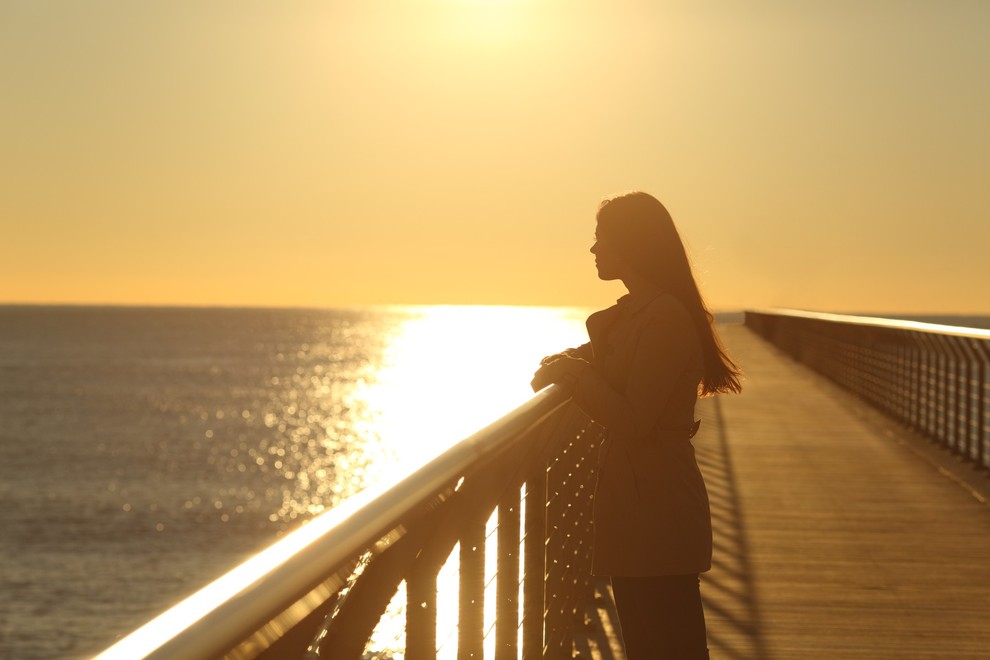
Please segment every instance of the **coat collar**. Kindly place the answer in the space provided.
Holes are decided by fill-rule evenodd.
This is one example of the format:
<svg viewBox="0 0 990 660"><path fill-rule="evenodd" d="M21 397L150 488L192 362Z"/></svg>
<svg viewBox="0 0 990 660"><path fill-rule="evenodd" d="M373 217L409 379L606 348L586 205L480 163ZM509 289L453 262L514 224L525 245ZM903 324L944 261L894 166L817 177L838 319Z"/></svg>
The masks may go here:
<svg viewBox="0 0 990 660"><path fill-rule="evenodd" d="M592 314L586 321L586 325L593 349L597 354L601 354L602 342L609 329L615 321L624 316L631 316L639 312L664 293L654 293L638 296L630 293L619 298L615 305Z"/></svg>

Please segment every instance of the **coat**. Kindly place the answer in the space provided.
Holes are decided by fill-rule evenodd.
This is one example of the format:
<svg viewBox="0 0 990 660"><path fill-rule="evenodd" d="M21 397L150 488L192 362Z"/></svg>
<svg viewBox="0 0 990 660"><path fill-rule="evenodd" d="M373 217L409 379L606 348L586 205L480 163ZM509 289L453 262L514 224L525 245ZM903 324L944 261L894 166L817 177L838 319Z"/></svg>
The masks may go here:
<svg viewBox="0 0 990 660"><path fill-rule="evenodd" d="M652 576L699 573L711 569L712 545L711 517L707 492L690 440L697 428L693 415L703 371L702 351L697 331L685 307L669 293L643 297L625 296L614 306L591 315L586 323L591 342L570 352L589 361L592 367L581 370L573 387L572 401L608 431L600 449L594 504L593 573L597 575Z"/></svg>

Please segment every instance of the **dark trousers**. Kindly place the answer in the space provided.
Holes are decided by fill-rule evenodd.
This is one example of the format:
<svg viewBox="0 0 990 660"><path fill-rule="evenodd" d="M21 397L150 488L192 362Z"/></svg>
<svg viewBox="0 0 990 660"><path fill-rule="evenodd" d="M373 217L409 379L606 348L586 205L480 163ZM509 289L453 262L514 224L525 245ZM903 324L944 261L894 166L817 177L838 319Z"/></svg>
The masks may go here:
<svg viewBox="0 0 990 660"><path fill-rule="evenodd" d="M700 581L697 574L690 575L635 577L612 576L611 580L621 631L628 660L692 660L709 658L703 608L700 593Z"/></svg>

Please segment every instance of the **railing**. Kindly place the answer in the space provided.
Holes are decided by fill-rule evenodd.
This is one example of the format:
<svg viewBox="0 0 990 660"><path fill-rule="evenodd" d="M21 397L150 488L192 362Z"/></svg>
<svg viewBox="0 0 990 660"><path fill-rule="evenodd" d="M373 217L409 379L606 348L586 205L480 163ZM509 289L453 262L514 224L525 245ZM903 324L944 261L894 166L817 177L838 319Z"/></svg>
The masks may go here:
<svg viewBox="0 0 990 660"><path fill-rule="evenodd" d="M405 585L404 655L409 660L441 656L482 657L483 649L493 650L495 658L571 657L572 637L594 595L590 575L590 524L595 456L602 432L570 404L561 389L552 385L506 416L464 440L390 488L364 493L326 512L107 649L99 658L361 658L384 611ZM459 565L457 622L437 621L438 575L450 556ZM437 637L438 625L456 625L456 650ZM497 560L496 576L486 585L486 554L493 545ZM485 609L486 595L494 595L494 613ZM486 619L494 618L494 629L486 628ZM485 530L494 526L493 540Z"/></svg>
<svg viewBox="0 0 990 660"><path fill-rule="evenodd" d="M983 468L990 468L990 331L908 321L784 310L746 311L746 325L797 359L855 393L882 410Z"/></svg>

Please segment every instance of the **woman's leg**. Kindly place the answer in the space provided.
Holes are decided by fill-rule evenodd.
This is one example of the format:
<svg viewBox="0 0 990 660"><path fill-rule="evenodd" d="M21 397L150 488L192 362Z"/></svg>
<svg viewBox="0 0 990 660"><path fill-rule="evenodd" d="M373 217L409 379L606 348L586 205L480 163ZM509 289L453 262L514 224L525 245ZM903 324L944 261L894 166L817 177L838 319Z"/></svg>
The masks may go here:
<svg viewBox="0 0 990 660"><path fill-rule="evenodd" d="M647 577L629 577L613 576L611 580L626 653L629 660L692 660L708 658L706 630L697 574L687 575Z"/></svg>

